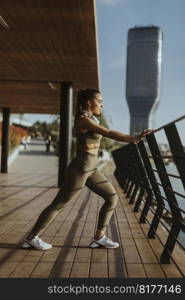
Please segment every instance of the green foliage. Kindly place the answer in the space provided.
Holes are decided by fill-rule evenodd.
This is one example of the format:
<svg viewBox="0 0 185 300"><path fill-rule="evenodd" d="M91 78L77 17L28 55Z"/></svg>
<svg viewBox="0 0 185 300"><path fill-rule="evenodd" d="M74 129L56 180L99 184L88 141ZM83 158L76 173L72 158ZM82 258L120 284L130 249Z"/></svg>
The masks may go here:
<svg viewBox="0 0 185 300"><path fill-rule="evenodd" d="M58 119L54 119L54 121L50 123L37 121L38 122L35 122L31 129L32 133L35 137L41 137L46 138L47 135L51 135L52 132L59 132L59 123Z"/></svg>
<svg viewBox="0 0 185 300"><path fill-rule="evenodd" d="M41 122L37 121L32 127L32 134L36 137L41 137L45 138L48 135L50 135L52 140L52 144L55 149L55 150L58 155L59 130L59 124L60 120L58 115L55 115L53 120L51 123ZM100 146L100 150L103 150L112 151L122 146L122 144L109 138L103 137L102 137ZM100 124L107 128L109 128L108 122L107 121L103 114L99 117L100 123ZM76 156L75 155L76 149L76 139L75 135L73 135L72 140L72 157Z"/></svg>
<svg viewBox="0 0 185 300"><path fill-rule="evenodd" d="M34 123L31 129L32 135L32 136L37 137L41 137L46 138L49 134L51 137L52 144L55 150L56 154L58 153L58 149L59 133L59 117L56 115L51 123L43 122L38 121Z"/></svg>

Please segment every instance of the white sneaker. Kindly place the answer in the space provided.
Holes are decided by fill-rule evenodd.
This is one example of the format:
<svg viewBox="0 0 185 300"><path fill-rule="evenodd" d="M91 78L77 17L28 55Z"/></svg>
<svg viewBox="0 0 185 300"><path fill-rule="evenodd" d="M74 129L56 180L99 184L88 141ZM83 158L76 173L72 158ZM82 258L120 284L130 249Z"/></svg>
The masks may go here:
<svg viewBox="0 0 185 300"><path fill-rule="evenodd" d="M107 238L104 234L104 236L97 240L95 240L91 243L89 247L94 248L98 248L96 247L102 246L106 248L115 248L119 247L119 243L115 242L114 243L111 239Z"/></svg>
<svg viewBox="0 0 185 300"><path fill-rule="evenodd" d="M53 247L52 246L52 245L48 243L45 242L37 236L34 237L34 238L30 240L26 239L25 238L23 245L22 243L22 248L26 249L27 248L33 247L38 250L47 250Z"/></svg>

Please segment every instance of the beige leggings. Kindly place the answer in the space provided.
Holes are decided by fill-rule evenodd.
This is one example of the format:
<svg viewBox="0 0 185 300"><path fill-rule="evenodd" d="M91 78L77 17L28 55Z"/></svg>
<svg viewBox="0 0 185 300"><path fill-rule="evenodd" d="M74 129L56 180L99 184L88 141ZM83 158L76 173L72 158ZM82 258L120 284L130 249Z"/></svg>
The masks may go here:
<svg viewBox="0 0 185 300"><path fill-rule="evenodd" d="M102 197L105 201L99 212L99 216L97 229L104 231L109 223L111 217L118 201L118 197L114 187L102 173L96 169L97 161L97 155L91 154L86 152L82 152L77 154L76 158L72 160L68 168L66 177L63 185L60 189L58 193L52 203L47 207L43 211L40 215L36 223L32 229L31 234L37 235L49 225L61 210L62 210L66 203L73 199L78 197L82 189L85 185L98 195Z"/></svg>

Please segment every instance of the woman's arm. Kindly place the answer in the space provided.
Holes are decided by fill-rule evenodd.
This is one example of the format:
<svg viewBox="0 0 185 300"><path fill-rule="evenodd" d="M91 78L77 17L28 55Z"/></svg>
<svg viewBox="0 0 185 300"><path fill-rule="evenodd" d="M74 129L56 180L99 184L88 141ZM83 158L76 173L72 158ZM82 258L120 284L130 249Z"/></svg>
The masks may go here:
<svg viewBox="0 0 185 300"><path fill-rule="evenodd" d="M138 136L133 136L122 133L121 132L112 130L105 127L96 123L92 120L90 118L86 117L82 116L84 117L79 118L78 122L78 126L84 129L87 129L93 132L100 134L105 137L106 137L122 142L133 143L137 143L142 139L144 135L146 135L148 131L144 131L143 134L142 134Z"/></svg>

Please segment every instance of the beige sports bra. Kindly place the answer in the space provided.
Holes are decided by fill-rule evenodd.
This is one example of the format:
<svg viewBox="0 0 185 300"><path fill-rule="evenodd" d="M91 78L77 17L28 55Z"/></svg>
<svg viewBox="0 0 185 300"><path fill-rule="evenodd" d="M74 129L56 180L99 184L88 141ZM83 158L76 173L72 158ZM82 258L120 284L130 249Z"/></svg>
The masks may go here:
<svg viewBox="0 0 185 300"><path fill-rule="evenodd" d="M82 150L90 153L97 154L99 147L97 147L97 143L99 145L100 145L100 141L102 137L102 135L92 132L89 130L86 131L81 133L80 133L76 131L77 139L77 148L80 150ZM91 115L85 113L80 116L83 116L88 117L92 119ZM96 147L92 148L91 145L93 146L93 144L96 145ZM88 149L88 147L89 145L91 149Z"/></svg>

